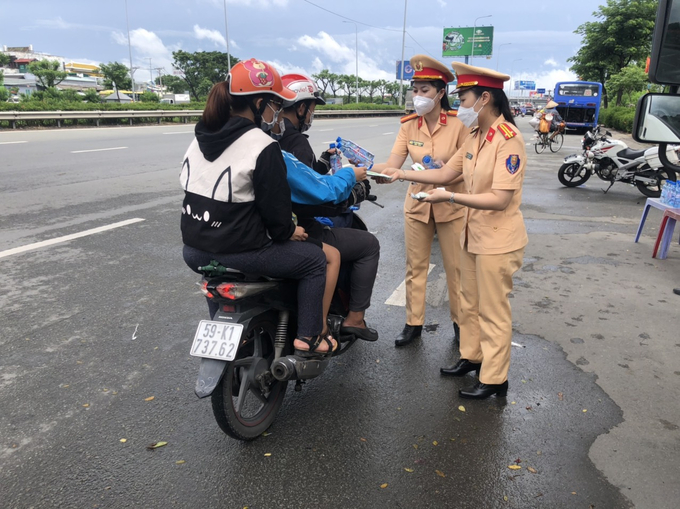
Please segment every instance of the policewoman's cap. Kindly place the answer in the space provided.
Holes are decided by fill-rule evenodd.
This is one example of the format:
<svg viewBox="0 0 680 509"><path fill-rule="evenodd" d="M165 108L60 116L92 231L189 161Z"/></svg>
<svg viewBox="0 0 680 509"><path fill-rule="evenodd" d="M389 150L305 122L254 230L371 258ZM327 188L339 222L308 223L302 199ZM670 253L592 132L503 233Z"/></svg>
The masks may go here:
<svg viewBox="0 0 680 509"><path fill-rule="evenodd" d="M476 86L492 88L503 89L504 83L510 79L510 76L487 68L477 67L454 61L451 65L457 76L457 88L452 93L457 93Z"/></svg>
<svg viewBox="0 0 680 509"><path fill-rule="evenodd" d="M414 71L412 81L428 81L441 80L447 83L454 81L454 76L447 66L440 62L428 56L419 54L414 56L410 60L410 64Z"/></svg>

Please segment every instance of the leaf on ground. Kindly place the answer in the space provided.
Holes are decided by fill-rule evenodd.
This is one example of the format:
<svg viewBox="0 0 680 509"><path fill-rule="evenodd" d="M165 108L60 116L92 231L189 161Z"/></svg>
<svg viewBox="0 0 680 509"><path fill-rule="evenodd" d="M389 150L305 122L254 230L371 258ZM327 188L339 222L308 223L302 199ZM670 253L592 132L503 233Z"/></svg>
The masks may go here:
<svg viewBox="0 0 680 509"><path fill-rule="evenodd" d="M515 405L516 403L517 402L513 401L512 400L511 405Z"/></svg>
<svg viewBox="0 0 680 509"><path fill-rule="evenodd" d="M508 501L508 497L506 494L503 498L503 500L507 502Z"/></svg>
<svg viewBox="0 0 680 509"><path fill-rule="evenodd" d="M509 465L508 468L512 470L518 470L522 468L520 465L519 465L513 464L515 465Z"/></svg>
<svg viewBox="0 0 680 509"><path fill-rule="evenodd" d="M418 449L418 445L417 444L413 444L413 448L416 449Z"/></svg>
<svg viewBox="0 0 680 509"><path fill-rule="evenodd" d="M365 438L360 438L360 441L365 442L367 442L367 439Z"/></svg>
<svg viewBox="0 0 680 509"><path fill-rule="evenodd" d="M265 457L269 457L273 454L269 453L265 453L264 455Z"/></svg>
<svg viewBox="0 0 680 509"><path fill-rule="evenodd" d="M84 404L82 406L86 408L88 408L90 406L89 403Z"/></svg>
<svg viewBox="0 0 680 509"><path fill-rule="evenodd" d="M527 381L525 380L521 380L522 383L527 383Z"/></svg>
<svg viewBox="0 0 680 509"><path fill-rule="evenodd" d="M164 441L161 441L154 443L147 446L147 449L151 450L156 449L160 447L166 446L168 443Z"/></svg>
<svg viewBox="0 0 680 509"><path fill-rule="evenodd" d="M538 450L537 453L537 455L542 455L542 451L540 450Z"/></svg>
<svg viewBox="0 0 680 509"><path fill-rule="evenodd" d="M532 406L528 406L527 405L526 410L530 411L533 410Z"/></svg>
<svg viewBox="0 0 680 509"><path fill-rule="evenodd" d="M560 392L558 394L558 399L559 401L563 401L563 394L564 393Z"/></svg>
<svg viewBox="0 0 680 509"><path fill-rule="evenodd" d="M65 385L63 385L62 388L67 388L71 385L67 384Z"/></svg>
<svg viewBox="0 0 680 509"><path fill-rule="evenodd" d="M587 409L583 409L583 413L586 413L587 411Z"/></svg>
<svg viewBox="0 0 680 509"><path fill-rule="evenodd" d="M379 486L381 487L379 488L384 489L388 487L388 483L384 483Z"/></svg>
<svg viewBox="0 0 680 509"><path fill-rule="evenodd" d="M518 459L514 460L514 463L519 464L522 462L520 458L516 458Z"/></svg>
<svg viewBox="0 0 680 509"><path fill-rule="evenodd" d="M455 441L456 439L455 438L451 438L450 441Z"/></svg>
<svg viewBox="0 0 680 509"><path fill-rule="evenodd" d="M185 460L177 460L179 461L174 462L178 465L184 464L185 462Z"/></svg>
<svg viewBox="0 0 680 509"><path fill-rule="evenodd" d="M265 437L270 435L273 433L269 432L266 431L262 433L262 436Z"/></svg>
<svg viewBox="0 0 680 509"><path fill-rule="evenodd" d="M572 495L576 495L578 493L574 491L575 492L571 492Z"/></svg>
<svg viewBox="0 0 680 509"><path fill-rule="evenodd" d="M527 470L533 474L536 474L537 472L537 470L532 467L527 467Z"/></svg>
<svg viewBox="0 0 680 509"><path fill-rule="evenodd" d="M155 399L155 397L153 396L150 397L146 398L145 397L144 401L151 401Z"/></svg>
<svg viewBox="0 0 680 509"><path fill-rule="evenodd" d="M437 442L436 440L432 442L434 446L437 446L438 444L438 440Z"/></svg>
<svg viewBox="0 0 680 509"><path fill-rule="evenodd" d="M439 470L435 470L435 473L439 476L443 478L447 477L446 476L443 472Z"/></svg>
<svg viewBox="0 0 680 509"><path fill-rule="evenodd" d="M464 406L460 405L458 408L458 410L462 412L466 412L466 410Z"/></svg>
<svg viewBox="0 0 680 509"><path fill-rule="evenodd" d="M122 443L126 443L127 441L127 439L125 438L121 438L120 441Z"/></svg>
<svg viewBox="0 0 680 509"><path fill-rule="evenodd" d="M410 473L414 472L414 469L408 468L404 468L405 471Z"/></svg>

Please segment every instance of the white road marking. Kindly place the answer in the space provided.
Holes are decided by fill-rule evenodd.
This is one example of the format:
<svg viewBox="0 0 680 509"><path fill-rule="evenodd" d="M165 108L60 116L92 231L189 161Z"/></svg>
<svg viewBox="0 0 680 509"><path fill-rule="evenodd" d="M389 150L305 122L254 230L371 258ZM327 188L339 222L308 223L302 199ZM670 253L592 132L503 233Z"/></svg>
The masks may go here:
<svg viewBox="0 0 680 509"><path fill-rule="evenodd" d="M132 224L146 220L142 218L134 218L105 226L95 228L78 233L68 235L19 247L3 251L0 251L0 258L22 253L33 250L65 242L98 233Z"/></svg>
<svg viewBox="0 0 680 509"><path fill-rule="evenodd" d="M321 143L325 144L336 143L337 140L333 140L329 141L325 141Z"/></svg>
<svg viewBox="0 0 680 509"><path fill-rule="evenodd" d="M382 135L391 135L395 133L393 132L385 132L387 133L382 133Z"/></svg>
<svg viewBox="0 0 680 509"><path fill-rule="evenodd" d="M0 145L9 144L18 144L27 143L27 141L10 141L8 142L0 142Z"/></svg>
<svg viewBox="0 0 680 509"><path fill-rule="evenodd" d="M511 346L513 346L518 347L525 348L525 346L515 342L511 342Z"/></svg>
<svg viewBox="0 0 680 509"><path fill-rule="evenodd" d="M400 306L405 307L406 303L405 296L405 281L403 281L392 294L384 303L388 305ZM436 265L434 264L429 264L428 275L429 275Z"/></svg>
<svg viewBox="0 0 680 509"><path fill-rule="evenodd" d="M330 129L330 128L328 129L319 129L318 132L324 132L331 131L334 129Z"/></svg>
<svg viewBox="0 0 680 509"><path fill-rule="evenodd" d="M129 147L112 147L112 148L92 149L87 150L71 151L71 153L82 153L95 152L104 151L117 150L126 149Z"/></svg>
<svg viewBox="0 0 680 509"><path fill-rule="evenodd" d="M369 125L368 127L370 128L379 127L379 125L375 124L377 125Z"/></svg>
<svg viewBox="0 0 680 509"><path fill-rule="evenodd" d="M191 133L189 134L194 134L195 131L191 130L193 131L181 131L171 132L167 132L161 133L164 135L184 134Z"/></svg>

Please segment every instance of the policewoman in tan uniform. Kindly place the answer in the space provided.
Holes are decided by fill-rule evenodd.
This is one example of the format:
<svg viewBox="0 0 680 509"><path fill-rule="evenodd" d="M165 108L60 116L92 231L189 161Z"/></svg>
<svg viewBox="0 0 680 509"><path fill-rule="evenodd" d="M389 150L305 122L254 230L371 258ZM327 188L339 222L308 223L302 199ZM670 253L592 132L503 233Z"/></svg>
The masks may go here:
<svg viewBox="0 0 680 509"><path fill-rule="evenodd" d="M524 140L514 124L507 97L503 91L503 84L509 76L490 70L455 62L451 64L458 76L458 92L461 103L457 117L469 127L477 126L451 160L441 170L409 171L389 167L382 172L391 175L393 181L398 178L435 184L448 182L462 174L464 178L464 192L439 189L432 190L424 201L457 203L466 206L463 231L459 240L462 247L461 260L461 319L460 360L453 366L441 369L442 375L461 376L476 370L480 380L472 387L458 391L463 398L482 399L492 395L505 396L508 388L507 375L509 367L512 331L512 319L508 295L512 289L512 276L522 265L523 253L528 239L520 207L526 157Z"/></svg>
<svg viewBox="0 0 680 509"><path fill-rule="evenodd" d="M425 318L426 289L432 243L436 229L441 248L448 289L450 313L454 328L454 335L458 338L459 310L459 269L460 249L458 241L463 224L464 207L458 204L421 202L411 199L410 194L434 189L434 185L414 183L408 187L404 204L406 259L405 295L406 299L406 325L395 341L395 346L403 346L420 337ZM412 85L415 113L402 118L400 130L387 162L373 167L377 171L386 167L400 168L409 156L413 163L421 163L426 155L442 164L453 156L469 133L450 108L447 95L446 84L454 79L453 73L443 64L425 55L416 55L409 61L414 70ZM447 187L450 191L462 191L462 178L456 183Z"/></svg>

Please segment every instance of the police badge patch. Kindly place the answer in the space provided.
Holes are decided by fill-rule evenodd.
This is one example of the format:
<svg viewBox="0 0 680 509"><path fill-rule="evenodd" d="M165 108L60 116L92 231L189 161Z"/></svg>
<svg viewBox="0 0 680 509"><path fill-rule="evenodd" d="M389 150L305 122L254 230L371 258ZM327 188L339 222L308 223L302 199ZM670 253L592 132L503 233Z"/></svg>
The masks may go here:
<svg viewBox="0 0 680 509"><path fill-rule="evenodd" d="M514 175L518 170L520 166L520 160L519 155L513 154L508 157L506 161L506 167L509 172L509 173Z"/></svg>

